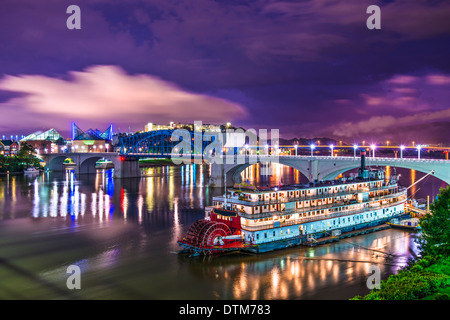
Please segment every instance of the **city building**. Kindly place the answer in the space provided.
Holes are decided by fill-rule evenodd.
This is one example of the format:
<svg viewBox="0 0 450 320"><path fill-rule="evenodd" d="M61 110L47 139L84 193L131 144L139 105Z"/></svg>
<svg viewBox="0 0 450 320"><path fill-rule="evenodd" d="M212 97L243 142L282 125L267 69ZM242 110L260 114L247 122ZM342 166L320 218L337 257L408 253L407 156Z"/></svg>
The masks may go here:
<svg viewBox="0 0 450 320"><path fill-rule="evenodd" d="M19 149L19 145L16 141L10 140L0 140L0 154L3 155L9 156L10 155L16 155Z"/></svg>
<svg viewBox="0 0 450 320"><path fill-rule="evenodd" d="M144 131L146 132L163 130L184 129L191 131L194 131L194 124L186 124L170 122L169 125L163 125L151 123L148 123L145 127ZM200 131L220 132L224 128L231 128L231 123L229 122L224 125L202 124L201 126L195 127L195 130Z"/></svg>
<svg viewBox="0 0 450 320"><path fill-rule="evenodd" d="M37 154L48 153L53 152L51 153L61 152L65 149L67 141L64 138L59 132L53 128L44 132L40 131L35 132L21 139L19 143L25 143L33 147Z"/></svg>
<svg viewBox="0 0 450 320"><path fill-rule="evenodd" d="M102 132L97 129L89 129L86 131L81 130L74 122L72 125L72 139L68 139L68 148L73 152L108 152L112 150L112 124L106 130Z"/></svg>

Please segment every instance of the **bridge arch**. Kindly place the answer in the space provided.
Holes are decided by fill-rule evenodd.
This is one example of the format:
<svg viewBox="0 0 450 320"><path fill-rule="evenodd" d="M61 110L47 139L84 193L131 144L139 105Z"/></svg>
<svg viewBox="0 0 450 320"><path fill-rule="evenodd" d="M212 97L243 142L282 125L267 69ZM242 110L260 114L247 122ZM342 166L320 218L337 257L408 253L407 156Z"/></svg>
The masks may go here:
<svg viewBox="0 0 450 320"><path fill-rule="evenodd" d="M270 162L279 163L295 169L304 175L310 181L317 180L332 180L344 172L354 169L359 168L361 164L360 158L346 157L299 157L282 156L269 159L259 159L255 162L249 161L248 157L245 164L225 164L216 166L223 166L223 171L219 170L214 170L213 182L223 180L223 173L226 173L226 180L230 183L240 181L240 175L243 170L256 163ZM433 176L450 185L450 162L443 160L433 160L425 159L421 160L413 159L383 158L366 158L366 166L375 166L379 167L388 166L397 168L412 169L426 174L435 169Z"/></svg>
<svg viewBox="0 0 450 320"><path fill-rule="evenodd" d="M408 161L392 161L395 159L389 160L372 160L367 161L367 166L372 166L383 167L388 166L396 168L400 168L414 170L427 174L431 172L429 171L436 170L432 175L450 185L450 169L441 169L441 166L444 164L437 161L435 166L427 162L423 162L417 161L418 162ZM324 180L334 179L341 174L350 170L354 169L359 168L359 165L352 165L345 164L337 166L331 170L326 170L324 173Z"/></svg>
<svg viewBox="0 0 450 320"><path fill-rule="evenodd" d="M66 159L71 158L69 155L59 155L61 156L51 157L47 164L46 162L46 167L51 171L64 171L64 167L63 164Z"/></svg>
<svg viewBox="0 0 450 320"><path fill-rule="evenodd" d="M79 164L79 173L82 174L89 174L96 173L96 167L95 167L98 160L102 159L102 157L98 156L95 156L87 158Z"/></svg>
<svg viewBox="0 0 450 320"><path fill-rule="evenodd" d="M95 164L99 159L104 158L112 162L114 169L114 178L123 178L140 177L139 163L138 158L122 156L120 154L111 152L101 153L82 153L48 154L42 155L43 160L46 162L46 168L53 171L63 171L63 163L66 158L72 158L76 165L74 167L75 173L95 173Z"/></svg>
<svg viewBox="0 0 450 320"><path fill-rule="evenodd" d="M225 169L226 179L229 182L241 182L241 174L244 170L253 165L259 164L270 163L275 163L283 165L294 169L298 171L308 179L310 180L309 175L310 177L310 168L304 164L300 165L291 162L287 159L278 158L278 159L274 158L274 161L270 161L260 160L256 163L250 163L240 164L232 166L227 169Z"/></svg>

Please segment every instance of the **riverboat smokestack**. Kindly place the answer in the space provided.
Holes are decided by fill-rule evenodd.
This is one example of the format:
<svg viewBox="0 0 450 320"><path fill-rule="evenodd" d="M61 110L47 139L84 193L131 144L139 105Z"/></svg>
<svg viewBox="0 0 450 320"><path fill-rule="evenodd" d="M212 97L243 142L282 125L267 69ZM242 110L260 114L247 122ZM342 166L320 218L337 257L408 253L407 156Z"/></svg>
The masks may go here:
<svg viewBox="0 0 450 320"><path fill-rule="evenodd" d="M369 175L369 173L367 169L366 168L365 157L366 159L366 150L364 149L362 150L361 151L361 166L359 169L359 177L363 179L367 179Z"/></svg>
<svg viewBox="0 0 450 320"><path fill-rule="evenodd" d="M361 152L361 169L359 170L363 171L366 170L365 165L365 160L366 152L367 151L363 150Z"/></svg>

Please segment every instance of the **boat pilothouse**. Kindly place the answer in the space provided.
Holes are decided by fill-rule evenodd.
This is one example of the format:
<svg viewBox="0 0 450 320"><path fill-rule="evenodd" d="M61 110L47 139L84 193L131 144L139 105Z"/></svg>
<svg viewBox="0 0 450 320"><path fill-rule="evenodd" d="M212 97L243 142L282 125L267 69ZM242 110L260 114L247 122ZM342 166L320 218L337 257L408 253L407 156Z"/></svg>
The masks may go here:
<svg viewBox="0 0 450 320"><path fill-rule="evenodd" d="M398 176L392 175L387 179L383 170L369 170L365 164L365 152L361 153L361 166L357 175L329 181L316 181L308 184L284 185L268 187L257 187L247 183L236 184L227 190L223 196L213 198L213 206L205 208L206 218L198 221L189 229L187 235L178 242L185 250L193 252L213 253L234 250L245 250L259 253L301 244L309 239L323 237L338 232L345 232L369 227L384 223L393 217L403 213L406 199L406 190L398 186Z"/></svg>

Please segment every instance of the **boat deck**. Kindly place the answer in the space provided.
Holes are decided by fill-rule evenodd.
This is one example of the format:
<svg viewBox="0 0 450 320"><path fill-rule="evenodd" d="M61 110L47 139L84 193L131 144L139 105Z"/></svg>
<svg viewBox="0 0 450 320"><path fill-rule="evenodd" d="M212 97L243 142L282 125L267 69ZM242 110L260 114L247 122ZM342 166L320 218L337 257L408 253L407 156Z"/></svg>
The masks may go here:
<svg viewBox="0 0 450 320"><path fill-rule="evenodd" d="M338 236L330 236L322 237L318 239L311 241L307 241L303 243L302 244L302 245L309 246L313 246L320 245L328 243L336 242L342 239L355 236L374 232L391 228L392 227L387 224L383 224L375 226L374 226L357 230L346 232Z"/></svg>

